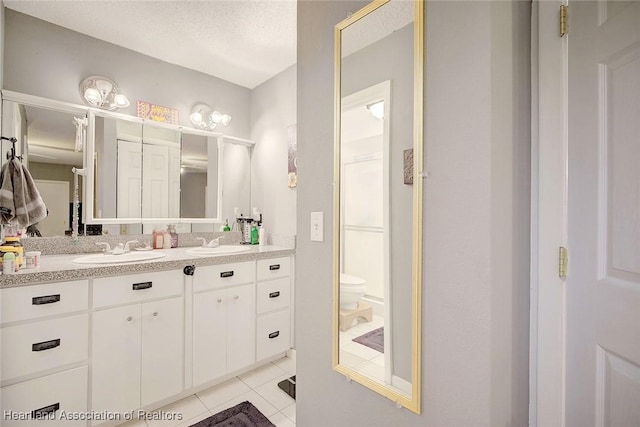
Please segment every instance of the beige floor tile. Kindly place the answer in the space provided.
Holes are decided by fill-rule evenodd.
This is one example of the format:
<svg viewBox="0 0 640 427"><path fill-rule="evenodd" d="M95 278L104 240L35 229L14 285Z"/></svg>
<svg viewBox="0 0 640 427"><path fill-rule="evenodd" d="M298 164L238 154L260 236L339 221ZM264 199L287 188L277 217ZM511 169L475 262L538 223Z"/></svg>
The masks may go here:
<svg viewBox="0 0 640 427"><path fill-rule="evenodd" d="M296 405L295 403L293 404L288 406L281 410L280 412L288 418L295 423L296 423Z"/></svg>
<svg viewBox="0 0 640 427"><path fill-rule="evenodd" d="M262 385L254 389L255 391L277 409L280 410L290 405L296 401L277 386L278 382L289 378L289 374L286 374Z"/></svg>
<svg viewBox="0 0 640 427"><path fill-rule="evenodd" d="M147 418L146 420L149 427L174 427L186 420L199 416L200 414L207 413L209 409L194 395L191 396L166 406L158 410L152 412L165 414L164 419L151 419ZM175 418L178 414L182 417L178 420L169 418ZM154 415L150 413L149 417L154 417Z"/></svg>
<svg viewBox="0 0 640 427"><path fill-rule="evenodd" d="M246 373L239 376L240 379L251 388L255 388L269 381L282 375L287 373L286 371L271 363L269 363L258 368L252 371Z"/></svg>
<svg viewBox="0 0 640 427"><path fill-rule="evenodd" d="M292 422L289 418L282 414L282 413L279 412L268 418L276 427L295 427L295 423Z"/></svg>
<svg viewBox="0 0 640 427"><path fill-rule="evenodd" d="M208 409L215 408L228 401L251 390L252 389L236 377L225 382L205 390L201 392L197 393L197 397L201 400Z"/></svg>

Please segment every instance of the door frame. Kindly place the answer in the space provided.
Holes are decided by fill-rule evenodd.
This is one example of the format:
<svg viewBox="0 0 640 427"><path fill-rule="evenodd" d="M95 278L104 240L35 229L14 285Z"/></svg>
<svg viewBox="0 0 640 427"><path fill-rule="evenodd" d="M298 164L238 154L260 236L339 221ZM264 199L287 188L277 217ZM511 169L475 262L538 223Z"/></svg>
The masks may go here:
<svg viewBox="0 0 640 427"><path fill-rule="evenodd" d="M568 97L568 36L561 37L559 33L559 13L561 4L567 4L567 0L533 0L532 5L532 65L532 121L531 258L530 319L530 401L529 426L565 426L565 395L566 297L565 280L558 275L559 248L567 245Z"/></svg>

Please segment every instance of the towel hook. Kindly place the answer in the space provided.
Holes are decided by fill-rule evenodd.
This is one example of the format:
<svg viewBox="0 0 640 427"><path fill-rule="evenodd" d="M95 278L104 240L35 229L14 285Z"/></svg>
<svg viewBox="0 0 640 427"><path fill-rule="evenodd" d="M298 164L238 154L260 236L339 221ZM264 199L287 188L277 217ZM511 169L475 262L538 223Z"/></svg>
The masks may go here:
<svg viewBox="0 0 640 427"><path fill-rule="evenodd" d="M17 138L13 137L9 138L8 137L0 136L0 139L9 141L12 143L12 147L10 151L9 152L8 151L6 156L7 160L12 160L16 158L16 157L20 160L22 160L22 156L16 156L15 153L15 145L17 141Z"/></svg>

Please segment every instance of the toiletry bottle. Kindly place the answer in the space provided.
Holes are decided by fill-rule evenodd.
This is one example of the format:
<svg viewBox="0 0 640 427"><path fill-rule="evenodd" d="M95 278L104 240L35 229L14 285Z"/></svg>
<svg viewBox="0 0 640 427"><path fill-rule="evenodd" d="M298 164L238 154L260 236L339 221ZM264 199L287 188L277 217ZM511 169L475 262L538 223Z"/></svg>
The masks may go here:
<svg viewBox="0 0 640 427"><path fill-rule="evenodd" d="M223 228L223 232L227 232L232 230L231 229L228 223L228 219L224 221L226 222L225 223Z"/></svg>
<svg viewBox="0 0 640 427"><path fill-rule="evenodd" d="M163 235L162 231L158 228L156 228L153 233L152 244L153 249L162 249L163 247Z"/></svg>
<svg viewBox="0 0 640 427"><path fill-rule="evenodd" d="M258 238L259 240L259 233L255 222L252 223L251 232L250 241L252 245L255 245L259 243Z"/></svg>
<svg viewBox="0 0 640 427"><path fill-rule="evenodd" d="M172 238L170 233L167 229L166 227L162 230L163 236L163 243L162 248L164 249L168 249L172 247Z"/></svg>
<svg viewBox="0 0 640 427"><path fill-rule="evenodd" d="M171 238L171 248L177 248L178 246L178 235L175 229L175 225L169 225L169 231Z"/></svg>
<svg viewBox="0 0 640 427"><path fill-rule="evenodd" d="M260 224L258 237L259 245L262 246L266 245L267 241L266 240L266 232L264 228L263 224Z"/></svg>
<svg viewBox="0 0 640 427"><path fill-rule="evenodd" d="M13 274L17 272L17 270L15 260L15 256L13 252L6 252L3 256L3 274Z"/></svg>

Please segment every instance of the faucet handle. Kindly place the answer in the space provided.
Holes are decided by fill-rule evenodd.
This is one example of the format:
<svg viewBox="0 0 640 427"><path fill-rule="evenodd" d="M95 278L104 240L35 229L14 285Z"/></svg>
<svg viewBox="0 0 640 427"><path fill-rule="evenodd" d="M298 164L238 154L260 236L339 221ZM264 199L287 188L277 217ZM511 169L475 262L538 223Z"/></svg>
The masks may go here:
<svg viewBox="0 0 640 427"><path fill-rule="evenodd" d="M95 245L100 246L104 245L104 252L107 253L111 252L111 248L109 244L105 242L96 242Z"/></svg>
<svg viewBox="0 0 640 427"><path fill-rule="evenodd" d="M202 247L206 247L207 243L206 239L201 237L197 237L196 240L202 241Z"/></svg>
<svg viewBox="0 0 640 427"><path fill-rule="evenodd" d="M134 244L138 243L138 240L130 240L132 241L127 241L124 246L124 250L125 252L129 252L131 250L130 248L130 244Z"/></svg>

